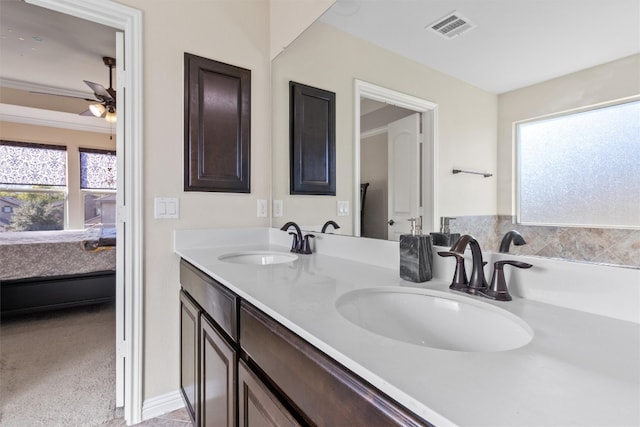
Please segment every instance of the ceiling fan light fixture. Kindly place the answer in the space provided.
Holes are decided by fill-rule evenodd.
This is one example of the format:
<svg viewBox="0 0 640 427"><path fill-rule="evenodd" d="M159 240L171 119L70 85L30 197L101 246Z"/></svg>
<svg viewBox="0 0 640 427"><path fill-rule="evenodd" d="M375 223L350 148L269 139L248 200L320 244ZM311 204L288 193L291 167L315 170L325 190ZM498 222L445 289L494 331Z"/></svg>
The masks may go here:
<svg viewBox="0 0 640 427"><path fill-rule="evenodd" d="M117 119L117 117L115 112L116 111L111 109L106 113L105 118L105 120L109 123L116 123Z"/></svg>
<svg viewBox="0 0 640 427"><path fill-rule="evenodd" d="M105 106L101 104L97 103L89 106L89 109L94 116L97 117L101 117L105 114L106 110Z"/></svg>

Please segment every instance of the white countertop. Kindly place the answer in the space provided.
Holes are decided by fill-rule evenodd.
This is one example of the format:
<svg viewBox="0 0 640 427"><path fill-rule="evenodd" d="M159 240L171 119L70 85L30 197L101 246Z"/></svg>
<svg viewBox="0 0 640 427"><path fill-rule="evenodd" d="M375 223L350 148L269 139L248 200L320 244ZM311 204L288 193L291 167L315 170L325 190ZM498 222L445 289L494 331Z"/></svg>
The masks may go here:
<svg viewBox="0 0 640 427"><path fill-rule="evenodd" d="M265 229L248 230L177 231L175 249L177 254L205 272L297 334L426 420L436 425L544 426L559 425L623 426L640 425L640 324L517 297L512 302L495 302L481 297L463 296L505 309L521 318L533 329L535 335L530 343L515 350L482 353L442 350L404 343L372 333L346 320L336 309L336 299L352 290L375 287L420 287L451 295L448 287L454 264L445 264L450 271L437 267L433 281L417 284L400 280L397 268L388 268L395 260L373 264L357 261L358 255L348 259L327 255L327 249L311 255L300 255L295 262L262 266L240 265L218 260L219 255L248 250L288 251L286 233ZM362 239L334 237L340 240L340 251L348 251L350 244L363 245ZM378 243L382 251L393 249L393 243ZM335 238L322 236L319 240L328 241ZM634 280L639 276L633 271L630 276Z"/></svg>

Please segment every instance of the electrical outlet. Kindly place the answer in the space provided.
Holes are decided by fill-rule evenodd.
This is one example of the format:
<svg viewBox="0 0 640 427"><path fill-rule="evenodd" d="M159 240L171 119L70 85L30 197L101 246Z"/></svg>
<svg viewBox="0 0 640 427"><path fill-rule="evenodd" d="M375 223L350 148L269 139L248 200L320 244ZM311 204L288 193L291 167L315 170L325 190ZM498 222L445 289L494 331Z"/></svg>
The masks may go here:
<svg viewBox="0 0 640 427"><path fill-rule="evenodd" d="M257 217L267 217L267 200L263 199L258 199L257 202Z"/></svg>
<svg viewBox="0 0 640 427"><path fill-rule="evenodd" d="M337 216L348 216L349 214L349 201L337 201Z"/></svg>
<svg viewBox="0 0 640 427"><path fill-rule="evenodd" d="M276 217L282 217L283 215L283 200L273 200L273 216Z"/></svg>

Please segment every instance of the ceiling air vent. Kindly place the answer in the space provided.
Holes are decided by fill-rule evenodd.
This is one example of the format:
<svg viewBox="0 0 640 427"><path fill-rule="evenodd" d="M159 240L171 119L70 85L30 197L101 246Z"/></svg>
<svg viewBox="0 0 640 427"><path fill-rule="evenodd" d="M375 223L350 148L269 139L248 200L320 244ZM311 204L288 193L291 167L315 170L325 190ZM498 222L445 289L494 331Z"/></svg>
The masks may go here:
<svg viewBox="0 0 640 427"><path fill-rule="evenodd" d="M428 26L431 31L435 32L444 38L451 39L475 27L475 25L455 11L439 19Z"/></svg>

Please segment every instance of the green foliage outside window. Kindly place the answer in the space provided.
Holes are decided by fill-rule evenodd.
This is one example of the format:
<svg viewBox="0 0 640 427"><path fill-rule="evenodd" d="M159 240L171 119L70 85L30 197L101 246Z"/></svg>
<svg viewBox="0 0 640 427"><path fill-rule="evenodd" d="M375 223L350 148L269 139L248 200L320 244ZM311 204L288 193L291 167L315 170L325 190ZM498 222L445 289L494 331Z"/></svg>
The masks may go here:
<svg viewBox="0 0 640 427"><path fill-rule="evenodd" d="M64 194L56 193L20 192L0 192L0 197L11 197L20 201L20 206L14 208L10 223L6 231L27 231L50 230L60 230L64 229Z"/></svg>

